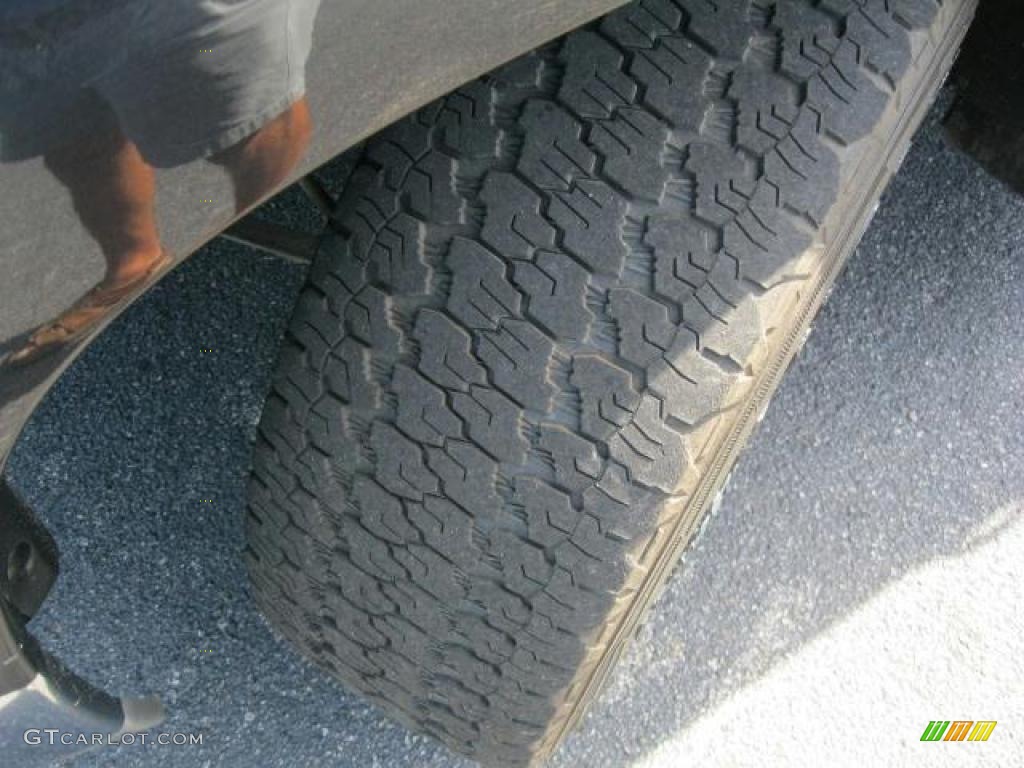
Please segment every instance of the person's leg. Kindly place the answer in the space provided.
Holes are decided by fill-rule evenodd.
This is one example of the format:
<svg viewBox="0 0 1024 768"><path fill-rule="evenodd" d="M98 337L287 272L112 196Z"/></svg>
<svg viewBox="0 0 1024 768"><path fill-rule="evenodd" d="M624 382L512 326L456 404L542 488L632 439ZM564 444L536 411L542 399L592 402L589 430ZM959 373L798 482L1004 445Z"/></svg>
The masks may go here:
<svg viewBox="0 0 1024 768"><path fill-rule="evenodd" d="M154 213L155 182L153 169L145 162L134 144L113 124L93 131L89 138L49 149L43 155L45 165L70 192L74 208L85 228L98 242L106 260L106 270L102 280L64 312L38 327L23 345L0 361L4 367L28 365L63 348L95 327L119 304L128 297L152 274L169 262L160 243Z"/></svg>
<svg viewBox="0 0 1024 768"><path fill-rule="evenodd" d="M157 229L154 209L155 181L153 169L145 162L135 145L114 127L83 142L74 143L46 152L44 157L45 165L69 191L76 211L83 225L99 244L107 262L106 273L101 285L113 287L129 283L145 275L161 256L162 249Z"/></svg>
<svg viewBox="0 0 1024 768"><path fill-rule="evenodd" d="M303 97L252 135L212 157L211 161L226 168L231 177L234 188L236 212L242 212L254 205L284 181L306 151L312 134L312 123L306 99Z"/></svg>

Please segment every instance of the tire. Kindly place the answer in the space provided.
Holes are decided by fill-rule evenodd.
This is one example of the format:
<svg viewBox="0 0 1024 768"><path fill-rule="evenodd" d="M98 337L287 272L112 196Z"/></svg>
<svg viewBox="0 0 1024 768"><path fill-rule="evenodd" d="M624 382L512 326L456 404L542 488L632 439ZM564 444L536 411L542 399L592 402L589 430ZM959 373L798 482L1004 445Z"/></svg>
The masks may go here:
<svg viewBox="0 0 1024 768"><path fill-rule="evenodd" d="M542 760L580 718L703 517L870 215L949 67L973 11L971 0L642 0L497 70L416 112L367 142L290 322L259 430L250 489L247 556L256 598L273 625L315 662L414 728L485 764L518 765Z"/></svg>

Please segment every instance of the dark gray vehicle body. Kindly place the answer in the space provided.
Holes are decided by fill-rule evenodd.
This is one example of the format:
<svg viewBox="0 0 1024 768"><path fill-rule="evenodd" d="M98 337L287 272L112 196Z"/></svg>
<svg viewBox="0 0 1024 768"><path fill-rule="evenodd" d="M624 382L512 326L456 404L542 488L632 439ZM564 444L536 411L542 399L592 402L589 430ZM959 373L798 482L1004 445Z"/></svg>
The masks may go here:
<svg viewBox="0 0 1024 768"><path fill-rule="evenodd" d="M323 0L315 21L312 50L306 67L306 91L315 131L309 148L282 187L411 111L499 65L624 3L618 0ZM27 745L24 729L53 727L84 732L109 732L147 728L159 719L159 706L152 700L122 702L96 690L61 667L31 640L23 626L56 576L52 542L6 486L0 491L0 636L0 752L24 765L78 748L74 745ZM104 277L105 261L99 246L83 226L66 191L38 157L0 165L0 360L25 343L34 330L62 313ZM177 265L237 218L225 169L201 159L157 172L157 212L161 241ZM27 366L0 365L0 471L33 410L66 367L115 316L150 286L146 284L112 310L90 334ZM127 3L104 4L98 0L39 0L48 9L77 11L56 35L35 39L32 27L24 35L1 17L9 10L0 7L0 109L10 108L2 103L3 78L11 75L6 62L76 43L74 36L92 14L118 13ZM190 7L200 0L158 0Z"/></svg>
<svg viewBox="0 0 1024 768"><path fill-rule="evenodd" d="M297 178L400 117L490 69L622 4L623 0L356 0L324 0L316 20L313 49L307 68L307 92L313 116L314 138L305 158L292 175ZM82 226L65 190L37 158L0 166L0 356L21 342L35 327L59 314L103 276L104 261L98 246ZM234 217L228 180L222 168L201 160L157 173L157 209L162 241L179 262L229 225ZM62 369L84 344L30 369L0 370L0 468L30 413Z"/></svg>

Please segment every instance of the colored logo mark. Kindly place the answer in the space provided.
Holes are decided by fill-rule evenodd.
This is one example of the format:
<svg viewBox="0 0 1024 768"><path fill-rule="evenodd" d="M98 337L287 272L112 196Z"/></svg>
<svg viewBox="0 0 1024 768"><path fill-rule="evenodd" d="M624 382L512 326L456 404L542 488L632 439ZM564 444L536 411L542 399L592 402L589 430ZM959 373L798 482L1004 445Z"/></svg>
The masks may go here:
<svg viewBox="0 0 1024 768"><path fill-rule="evenodd" d="M987 741L998 721L930 721L920 740L925 741Z"/></svg>

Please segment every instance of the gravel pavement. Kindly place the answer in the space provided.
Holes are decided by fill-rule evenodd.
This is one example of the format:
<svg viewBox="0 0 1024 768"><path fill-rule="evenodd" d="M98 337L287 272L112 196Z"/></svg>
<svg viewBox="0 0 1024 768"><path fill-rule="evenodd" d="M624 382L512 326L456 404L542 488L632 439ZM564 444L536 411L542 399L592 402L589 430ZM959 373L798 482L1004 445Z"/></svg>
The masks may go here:
<svg viewBox="0 0 1024 768"><path fill-rule="evenodd" d="M599 701L554 760L553 766L1021 765L1024 735L1024 202L942 144L933 114L883 201L878 213L736 470L717 516L684 560ZM75 766L256 766L468 766L425 738L412 735L299 659L270 632L250 601L241 560L245 464L279 335L302 279L301 268L220 240L207 247L133 308L71 368L35 417L10 464L12 481L41 513L62 549L62 579L31 629L74 669L112 691L161 694L170 712L163 730L203 732L202 747L125 747L84 756ZM1000 722L986 744L921 744L921 731L933 719L988 719ZM278 212L301 205L294 194L274 203Z"/></svg>

